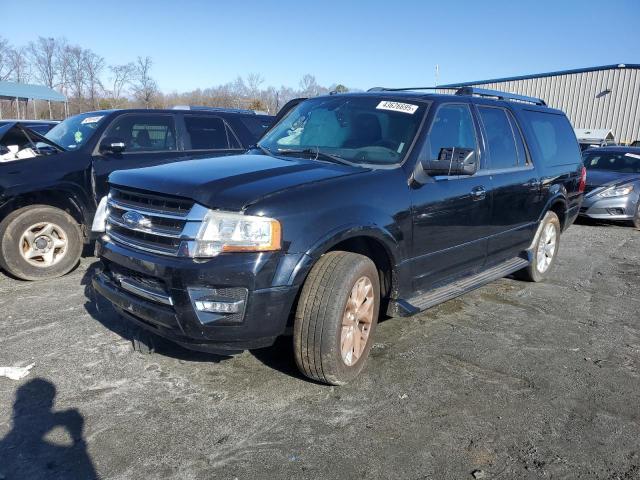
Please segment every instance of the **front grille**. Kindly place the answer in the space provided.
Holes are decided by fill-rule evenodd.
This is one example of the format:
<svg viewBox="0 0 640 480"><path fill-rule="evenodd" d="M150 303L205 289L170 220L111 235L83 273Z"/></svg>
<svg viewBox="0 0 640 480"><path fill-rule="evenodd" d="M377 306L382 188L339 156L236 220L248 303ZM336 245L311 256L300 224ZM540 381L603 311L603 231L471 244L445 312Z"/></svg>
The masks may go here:
<svg viewBox="0 0 640 480"><path fill-rule="evenodd" d="M207 209L189 199L139 190L111 187L108 200L107 233L114 242L153 253L176 256L188 251L200 227Z"/></svg>

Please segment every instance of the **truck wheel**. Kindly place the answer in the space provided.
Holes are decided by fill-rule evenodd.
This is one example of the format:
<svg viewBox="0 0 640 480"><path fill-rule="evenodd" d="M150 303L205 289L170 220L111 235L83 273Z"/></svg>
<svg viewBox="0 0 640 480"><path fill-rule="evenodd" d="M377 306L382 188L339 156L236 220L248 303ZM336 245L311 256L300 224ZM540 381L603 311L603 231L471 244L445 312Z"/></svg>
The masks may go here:
<svg viewBox="0 0 640 480"><path fill-rule="evenodd" d="M304 375L317 381L335 385L345 384L357 376L363 368L371 348L373 335L377 324L380 299L380 289L378 272L375 265L368 257L350 252L335 251L324 254L312 269L303 286L296 313L294 328L294 350L297 366Z"/></svg>
<svg viewBox="0 0 640 480"><path fill-rule="evenodd" d="M25 280L40 280L58 277L68 273L77 263L80 257L82 249L82 240L80 228L75 220L66 212L58 208L42 205L32 205L17 210L8 215L0 224L0 266L13 276Z"/></svg>
<svg viewBox="0 0 640 480"><path fill-rule="evenodd" d="M541 282L546 276L555 262L559 247L561 228L558 216L554 212L548 211L540 224L535 236L532 246L533 260L529 266L522 270L516 272L515 276L520 279L533 282Z"/></svg>

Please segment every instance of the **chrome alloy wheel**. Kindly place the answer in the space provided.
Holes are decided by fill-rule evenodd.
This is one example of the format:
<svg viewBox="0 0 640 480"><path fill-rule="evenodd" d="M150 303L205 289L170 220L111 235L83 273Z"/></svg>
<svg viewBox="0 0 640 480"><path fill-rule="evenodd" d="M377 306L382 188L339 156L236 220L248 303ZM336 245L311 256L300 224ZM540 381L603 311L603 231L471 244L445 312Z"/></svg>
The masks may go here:
<svg viewBox="0 0 640 480"><path fill-rule="evenodd" d="M40 222L29 227L22 235L19 242L19 251L24 260L30 264L37 267L44 268L52 266L58 263L66 255L68 244L68 239L64 230L57 225L49 222Z"/></svg>
<svg viewBox="0 0 640 480"><path fill-rule="evenodd" d="M537 269L540 273L544 273L549 267L554 257L556 251L558 234L555 226L552 222L546 225L541 233L537 249Z"/></svg>
<svg viewBox="0 0 640 480"><path fill-rule="evenodd" d="M374 299L373 285L369 277L363 276L354 283L344 311L342 323L340 344L342 360L347 366L351 366L355 364L361 356L365 349L373 321Z"/></svg>

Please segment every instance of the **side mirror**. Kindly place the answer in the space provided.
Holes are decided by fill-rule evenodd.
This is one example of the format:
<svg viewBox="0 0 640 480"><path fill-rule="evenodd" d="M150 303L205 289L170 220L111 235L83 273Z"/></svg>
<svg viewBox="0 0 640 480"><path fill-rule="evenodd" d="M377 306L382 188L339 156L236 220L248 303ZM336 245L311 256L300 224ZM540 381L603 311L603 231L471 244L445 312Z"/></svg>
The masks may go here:
<svg viewBox="0 0 640 480"><path fill-rule="evenodd" d="M474 149L457 147L441 148L437 160L430 160L424 161L421 163L426 174L433 176L445 176L474 175L478 169L478 160Z"/></svg>
<svg viewBox="0 0 640 480"><path fill-rule="evenodd" d="M126 147L126 143L121 139L117 137L105 137L101 142L99 148L99 152L103 154L119 154L125 151Z"/></svg>

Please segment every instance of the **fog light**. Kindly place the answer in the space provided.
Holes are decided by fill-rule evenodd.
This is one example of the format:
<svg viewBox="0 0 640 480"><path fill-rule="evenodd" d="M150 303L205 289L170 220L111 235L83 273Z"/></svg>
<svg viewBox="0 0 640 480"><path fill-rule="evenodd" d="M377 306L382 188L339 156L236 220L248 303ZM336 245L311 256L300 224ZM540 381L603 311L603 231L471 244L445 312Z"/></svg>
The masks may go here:
<svg viewBox="0 0 640 480"><path fill-rule="evenodd" d="M188 292L191 302L193 308L197 317L201 324L206 325L216 324L223 325L237 325L243 322L248 296L248 289L240 287L212 288L200 287L189 287Z"/></svg>
<svg viewBox="0 0 640 480"><path fill-rule="evenodd" d="M610 215L624 215L625 211L623 208L608 208L607 210Z"/></svg>
<svg viewBox="0 0 640 480"><path fill-rule="evenodd" d="M199 300L195 302L196 309L203 312L218 313L237 313L241 311L244 302L242 300L231 302L214 301L206 300Z"/></svg>

